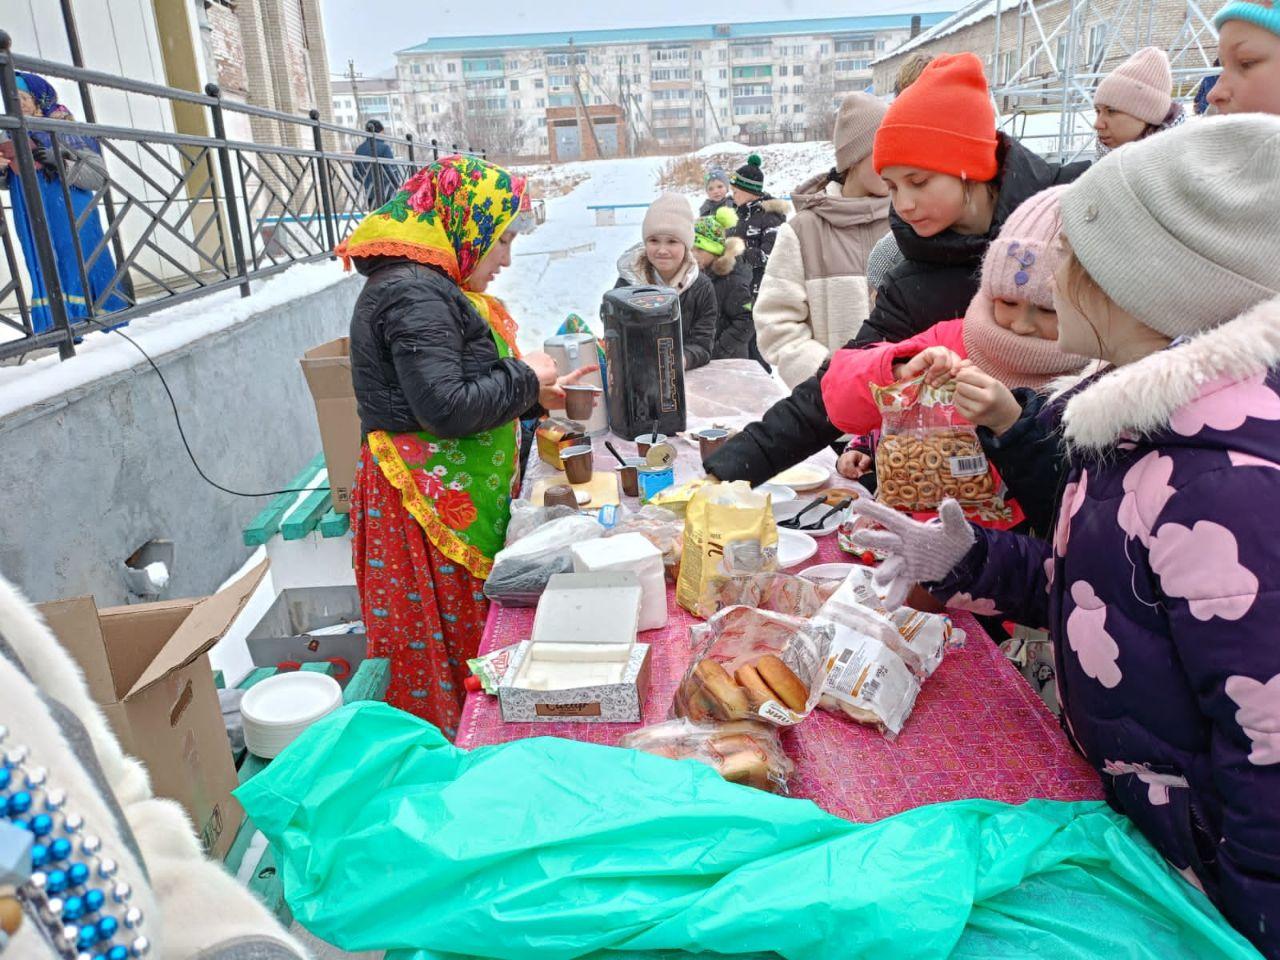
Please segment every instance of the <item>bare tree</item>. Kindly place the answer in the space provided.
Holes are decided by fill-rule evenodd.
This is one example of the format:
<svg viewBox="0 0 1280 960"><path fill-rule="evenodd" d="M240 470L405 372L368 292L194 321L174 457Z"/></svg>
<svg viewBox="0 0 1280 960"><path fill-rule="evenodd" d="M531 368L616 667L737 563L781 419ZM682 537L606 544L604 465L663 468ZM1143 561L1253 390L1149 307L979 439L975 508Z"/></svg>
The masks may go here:
<svg viewBox="0 0 1280 960"><path fill-rule="evenodd" d="M485 150L488 158L502 161L521 156L526 153L526 140L530 132L528 124L512 112L489 112L471 110L453 114L448 130L449 139L464 149Z"/></svg>
<svg viewBox="0 0 1280 960"><path fill-rule="evenodd" d="M805 92L805 120L809 138L822 139L830 136L836 116L836 95L834 78L830 70L830 64L822 64L818 71L806 79Z"/></svg>

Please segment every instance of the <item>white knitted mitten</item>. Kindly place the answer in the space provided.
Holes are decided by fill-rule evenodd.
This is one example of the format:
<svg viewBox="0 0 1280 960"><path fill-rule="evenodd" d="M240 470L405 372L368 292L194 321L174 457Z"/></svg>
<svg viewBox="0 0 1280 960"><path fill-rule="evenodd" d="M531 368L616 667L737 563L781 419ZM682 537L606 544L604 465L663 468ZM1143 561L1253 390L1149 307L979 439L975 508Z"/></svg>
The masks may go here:
<svg viewBox="0 0 1280 960"><path fill-rule="evenodd" d="M857 530L850 537L855 547L886 555L887 559L876 569L874 580L887 590L886 603L891 610L903 604L913 584L943 579L965 556L976 539L960 505L950 498L941 504L938 519L921 523L890 507L868 499L856 499L849 511L876 523L884 530Z"/></svg>

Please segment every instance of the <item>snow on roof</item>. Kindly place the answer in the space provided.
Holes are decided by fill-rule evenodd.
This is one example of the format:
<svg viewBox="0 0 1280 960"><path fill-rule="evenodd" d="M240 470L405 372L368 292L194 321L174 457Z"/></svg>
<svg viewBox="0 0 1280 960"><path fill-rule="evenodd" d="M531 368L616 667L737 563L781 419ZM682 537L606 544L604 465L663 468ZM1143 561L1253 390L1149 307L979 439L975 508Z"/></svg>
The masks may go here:
<svg viewBox="0 0 1280 960"><path fill-rule="evenodd" d="M914 15L919 15L923 26L934 25L949 15L948 11L915 13L899 13L867 16L720 24L706 24L536 33L437 37L401 50L397 54L487 51L533 48L615 44L730 39L764 38L785 35L824 34L909 28Z"/></svg>
<svg viewBox="0 0 1280 960"><path fill-rule="evenodd" d="M999 6L1005 9L1016 9L1016 0L986 0L976 0L942 20L896 48L871 61L873 65L880 63L908 52L930 41L944 37L994 16Z"/></svg>

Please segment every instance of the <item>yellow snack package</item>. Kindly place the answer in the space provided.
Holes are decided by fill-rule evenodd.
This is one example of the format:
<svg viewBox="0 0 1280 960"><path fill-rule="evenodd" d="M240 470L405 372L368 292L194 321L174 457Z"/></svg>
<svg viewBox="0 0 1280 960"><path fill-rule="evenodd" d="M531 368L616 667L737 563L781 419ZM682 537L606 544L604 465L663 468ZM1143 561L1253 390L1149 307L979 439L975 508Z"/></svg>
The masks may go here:
<svg viewBox="0 0 1280 960"><path fill-rule="evenodd" d="M746 482L737 481L732 483L707 483L696 490L686 509L684 539L676 599L681 606L697 615L701 600L711 580L717 577L746 575L778 569L777 550L777 531L769 496L754 492Z"/></svg>

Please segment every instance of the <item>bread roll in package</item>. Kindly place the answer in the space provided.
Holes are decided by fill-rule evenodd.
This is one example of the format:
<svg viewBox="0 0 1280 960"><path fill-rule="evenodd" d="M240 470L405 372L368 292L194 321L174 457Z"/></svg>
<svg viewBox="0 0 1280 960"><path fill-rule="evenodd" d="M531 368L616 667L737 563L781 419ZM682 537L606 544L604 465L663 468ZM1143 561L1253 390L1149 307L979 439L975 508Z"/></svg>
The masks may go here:
<svg viewBox="0 0 1280 960"><path fill-rule="evenodd" d="M694 657L675 694L671 715L702 723L758 719L781 727L799 723L816 707L830 663L831 644L834 631L833 625L735 605L718 612L706 623L690 628Z"/></svg>
<svg viewBox="0 0 1280 960"><path fill-rule="evenodd" d="M796 768L783 749L776 728L759 722L743 721L720 724L697 724L685 719L667 721L630 733L620 741L620 746L676 760L690 759L712 767L728 781L783 795L789 794L789 780Z"/></svg>

